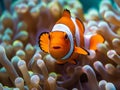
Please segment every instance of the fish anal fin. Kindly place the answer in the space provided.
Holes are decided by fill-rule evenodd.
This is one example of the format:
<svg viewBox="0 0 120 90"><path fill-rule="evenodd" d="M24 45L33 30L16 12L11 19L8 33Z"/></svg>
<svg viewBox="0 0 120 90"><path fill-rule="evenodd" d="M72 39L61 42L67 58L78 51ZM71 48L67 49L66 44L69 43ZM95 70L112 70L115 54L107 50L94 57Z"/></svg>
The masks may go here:
<svg viewBox="0 0 120 90"><path fill-rule="evenodd" d="M49 37L48 39L49 33L45 32L44 32L40 34L39 39L39 46L41 50L47 53L49 53Z"/></svg>
<svg viewBox="0 0 120 90"><path fill-rule="evenodd" d="M71 59L67 61L72 64L76 64L75 60Z"/></svg>
<svg viewBox="0 0 120 90"><path fill-rule="evenodd" d="M99 34L96 34L92 36L90 40L90 50L96 50L97 49L97 45L100 43L103 43L104 42L104 38Z"/></svg>
<svg viewBox="0 0 120 90"><path fill-rule="evenodd" d="M75 47L75 53L86 55L89 55L89 52L88 51L84 49L79 47Z"/></svg>

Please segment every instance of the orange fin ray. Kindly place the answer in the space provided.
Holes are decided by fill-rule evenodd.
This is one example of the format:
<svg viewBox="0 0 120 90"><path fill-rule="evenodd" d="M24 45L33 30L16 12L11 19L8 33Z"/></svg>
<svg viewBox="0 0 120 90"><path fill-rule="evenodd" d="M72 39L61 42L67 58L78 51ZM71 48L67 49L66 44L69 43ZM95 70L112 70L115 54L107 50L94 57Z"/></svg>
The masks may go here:
<svg viewBox="0 0 120 90"><path fill-rule="evenodd" d="M89 52L88 51L84 49L79 47L75 47L75 53L86 55L89 55Z"/></svg>
<svg viewBox="0 0 120 90"><path fill-rule="evenodd" d="M39 37L39 45L41 49L42 50L47 53L49 53L49 37L48 39L49 34L46 32L42 33Z"/></svg>

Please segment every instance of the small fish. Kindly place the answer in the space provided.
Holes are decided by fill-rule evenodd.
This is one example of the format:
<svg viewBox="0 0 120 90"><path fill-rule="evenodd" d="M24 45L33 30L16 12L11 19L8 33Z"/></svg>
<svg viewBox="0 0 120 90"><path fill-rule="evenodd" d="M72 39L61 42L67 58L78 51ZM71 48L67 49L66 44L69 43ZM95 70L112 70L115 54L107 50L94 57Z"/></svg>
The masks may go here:
<svg viewBox="0 0 120 90"><path fill-rule="evenodd" d="M76 64L75 60L76 60L79 54L88 55L89 55L89 53L87 49L88 49L96 50L96 48L97 44L102 42L105 40L98 34L91 36L90 36L89 40L84 38L84 26L82 22L77 18L75 18L71 17L70 11L66 9L66 10L63 11L63 15L62 16L56 23L53 27L51 32L47 33L47 32L42 33L39 37L39 43L40 49L47 53L48 53L54 58L55 58L57 63L59 64L63 64L67 62L74 64ZM89 48L85 49L86 48L84 48L85 46ZM87 41L89 42L84 42ZM88 46L89 44L89 47Z"/></svg>

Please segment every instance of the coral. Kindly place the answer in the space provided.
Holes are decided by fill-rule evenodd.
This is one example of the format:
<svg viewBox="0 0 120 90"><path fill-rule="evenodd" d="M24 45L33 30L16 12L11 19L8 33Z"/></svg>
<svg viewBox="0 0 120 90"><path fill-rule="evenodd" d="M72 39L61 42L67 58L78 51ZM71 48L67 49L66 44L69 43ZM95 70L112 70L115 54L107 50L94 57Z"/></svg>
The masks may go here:
<svg viewBox="0 0 120 90"><path fill-rule="evenodd" d="M2 10L0 2L0 90L58 90L120 90L120 32L120 4L119 0L114 0L114 7L110 0L101 0L100 6L98 11L96 8L89 9L88 12L84 13L84 7L79 0L70 0L72 1L63 0L17 0L14 2L11 0L4 0L4 6L5 10ZM89 50L90 54L89 56L85 56L81 55L77 59L75 65L70 63L60 64L60 65L56 63L55 59L48 54L41 51L38 45L38 38L41 32L50 32L52 28L56 21L60 18L64 8L70 9L73 17L81 18L84 24L85 28L85 36L97 33L103 36L104 42L97 45L97 51Z"/></svg>

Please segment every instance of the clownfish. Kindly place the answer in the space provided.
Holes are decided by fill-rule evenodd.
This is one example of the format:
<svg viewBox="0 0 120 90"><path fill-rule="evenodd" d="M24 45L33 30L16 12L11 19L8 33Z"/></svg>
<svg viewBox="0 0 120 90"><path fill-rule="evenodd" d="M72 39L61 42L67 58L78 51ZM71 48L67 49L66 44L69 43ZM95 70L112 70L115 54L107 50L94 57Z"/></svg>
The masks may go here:
<svg viewBox="0 0 120 90"><path fill-rule="evenodd" d="M66 9L65 11L64 9L62 16L56 23L53 27L51 32L44 32L40 34L39 39L39 46L41 50L45 52L50 54L55 59L58 64L63 64L67 62L74 64L76 63L75 61L77 58L79 54L88 55L89 55L89 51L87 49L95 50L97 49L97 45L98 43L102 43L104 40L102 36L98 34L97 34L90 36L89 40L87 39L85 39L84 32L84 26L82 22L82 21L77 18L75 18L71 17L70 11ZM85 48L86 47L88 48Z"/></svg>

